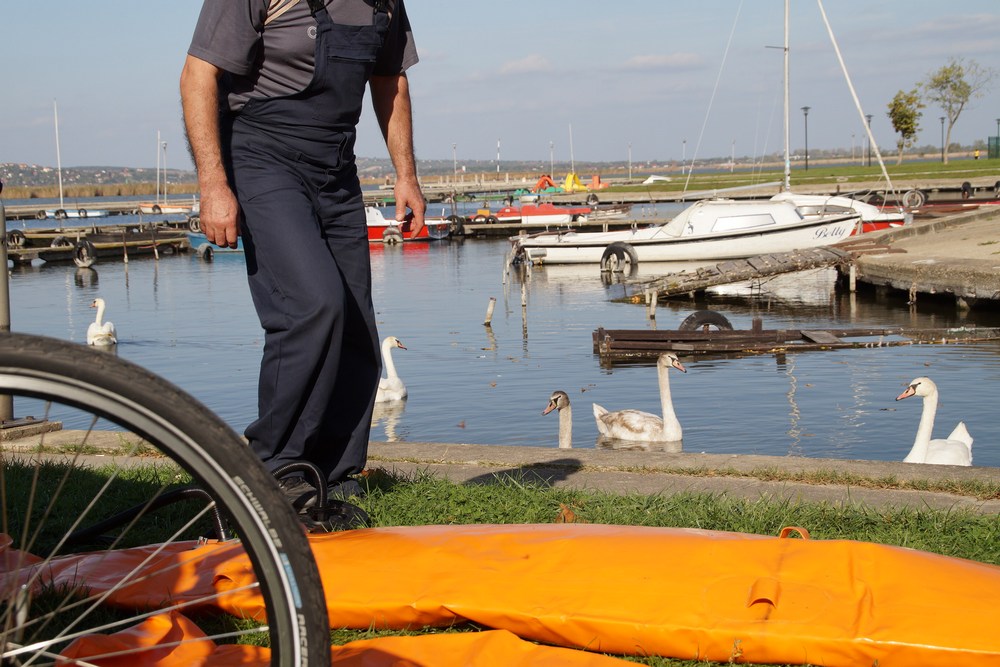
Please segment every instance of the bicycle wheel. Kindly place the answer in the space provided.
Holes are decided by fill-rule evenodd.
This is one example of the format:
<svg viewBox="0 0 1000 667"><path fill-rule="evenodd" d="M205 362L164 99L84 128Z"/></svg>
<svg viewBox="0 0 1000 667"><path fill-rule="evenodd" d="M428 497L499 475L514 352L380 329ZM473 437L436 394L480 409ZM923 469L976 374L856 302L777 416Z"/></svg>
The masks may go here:
<svg viewBox="0 0 1000 667"><path fill-rule="evenodd" d="M191 618L214 642L269 646L272 665L329 665L330 637L322 585L305 534L295 514L255 455L225 423L188 394L156 375L107 353L59 340L20 334L1 334L0 339L0 395L13 397L15 415L35 415L12 420L8 424L27 422L44 427L59 421L64 428L27 439L4 441L0 473L1 532L7 536L0 545L0 565L23 573L23 553L37 557L30 571L44 572L46 567L79 552L98 559L143 545L173 546L187 558L187 545L235 545L245 551L253 571L241 596L251 595L266 611L238 619L231 614L196 614L235 592L228 590L170 607ZM154 612L106 608L106 595L93 592L86 582L59 587L7 576L0 592L0 661L4 664L47 664L74 639L92 633L113 633L148 618ZM123 570L114 587L141 586L140 573ZM179 488L201 490L174 504L163 501ZM219 543L204 540L206 530L223 539ZM178 567L197 570L199 563L186 562ZM101 441L114 440L111 450ZM225 537L228 527L237 537ZM97 531L82 529L96 523Z"/></svg>

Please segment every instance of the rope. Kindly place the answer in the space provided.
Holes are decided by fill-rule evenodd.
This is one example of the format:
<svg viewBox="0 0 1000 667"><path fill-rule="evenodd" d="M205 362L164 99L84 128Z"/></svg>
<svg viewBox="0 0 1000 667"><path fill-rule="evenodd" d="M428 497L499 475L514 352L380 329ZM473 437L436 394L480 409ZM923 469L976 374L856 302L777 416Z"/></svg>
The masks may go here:
<svg viewBox="0 0 1000 667"><path fill-rule="evenodd" d="M730 32L722 62L720 66L709 103L709 109L705 116L701 130L698 137L690 165L694 164L701 142L703 138L715 97L718 90L721 77L730 48L735 34L736 28L743 5L743 1L741 0ZM682 193L686 193L691 179L691 169L689 169Z"/></svg>

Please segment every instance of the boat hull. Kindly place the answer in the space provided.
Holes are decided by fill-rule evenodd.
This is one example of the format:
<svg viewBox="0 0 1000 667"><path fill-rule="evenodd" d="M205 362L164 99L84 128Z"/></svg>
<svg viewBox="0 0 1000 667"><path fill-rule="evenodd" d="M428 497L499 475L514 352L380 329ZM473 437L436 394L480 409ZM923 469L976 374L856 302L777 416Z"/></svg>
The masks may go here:
<svg viewBox="0 0 1000 667"><path fill-rule="evenodd" d="M533 237L515 237L526 258L535 263L600 263L611 243L625 243L633 249L639 262L665 262L734 259L769 253L784 252L833 244L848 239L857 224L858 216L848 215L820 220L804 220L800 223L755 231L726 234L712 234L671 237L666 234L664 226L641 228L625 231L590 234L573 232L540 235Z"/></svg>
<svg viewBox="0 0 1000 667"><path fill-rule="evenodd" d="M394 219L385 217L379 208L372 207L366 207L367 233L369 242L379 242L389 244L414 241L424 241L446 239L450 234L452 223L445 219L431 218L425 219L425 225L415 237L411 236L412 228L412 219L408 216L403 222L398 222Z"/></svg>
<svg viewBox="0 0 1000 667"><path fill-rule="evenodd" d="M46 209L40 212L43 215L37 215L38 219L84 219L94 217L105 217L109 215L109 211L102 209L93 209L81 208L77 209L69 208L61 208L57 209Z"/></svg>

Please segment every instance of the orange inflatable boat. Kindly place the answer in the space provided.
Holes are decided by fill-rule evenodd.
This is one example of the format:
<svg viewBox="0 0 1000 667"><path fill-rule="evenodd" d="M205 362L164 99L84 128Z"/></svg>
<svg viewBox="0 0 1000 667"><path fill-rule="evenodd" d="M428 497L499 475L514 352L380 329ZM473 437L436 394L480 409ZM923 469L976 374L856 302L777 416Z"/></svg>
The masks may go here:
<svg viewBox="0 0 1000 667"><path fill-rule="evenodd" d="M779 537L697 530L577 524L479 525L376 528L315 536L310 539L322 572L332 627L410 628L467 622L512 633L525 640L601 653L740 662L839 665L1000 665L996 604L1000 596L1000 567L907 549L860 542L794 538L795 528ZM240 585L245 570L240 550L210 544L162 555L152 570L165 566L165 561L195 558L189 568L146 581L142 590L127 589L111 594L115 603L152 605ZM140 549L119 552L114 563L84 555L64 558L50 567L53 582L84 579L93 589L114 580L111 570L140 562L147 552ZM397 651L413 650L409 664L516 664L520 660L493 647L477 662L459 661L462 650L438 652L425 662L416 657L418 640L407 650L404 638L383 638L395 643ZM223 597L225 611L238 614L260 614L259 603L250 595ZM340 650L341 664L362 664L361 653ZM412 638L446 642L469 642L474 655L477 632L459 639ZM498 645L521 646L517 639L502 633ZM570 655L607 661L604 656L568 651Z"/></svg>

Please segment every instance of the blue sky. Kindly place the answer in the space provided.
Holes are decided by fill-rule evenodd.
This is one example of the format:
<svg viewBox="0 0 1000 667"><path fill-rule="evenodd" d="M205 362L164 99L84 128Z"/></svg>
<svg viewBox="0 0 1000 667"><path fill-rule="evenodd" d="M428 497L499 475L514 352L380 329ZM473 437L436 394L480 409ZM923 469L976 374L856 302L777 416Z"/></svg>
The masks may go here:
<svg viewBox="0 0 1000 667"><path fill-rule="evenodd" d="M782 144L782 54L783 28L783 0L634 0L565 2L410 0L408 8L422 61L410 72L418 159L495 160L499 140L501 160L568 161L581 160L644 161L778 152ZM0 107L0 161L56 165L52 100L58 101L62 166L156 166L156 132L167 143L166 162L170 168L190 168L183 137L177 81L201 1L139 2L132 0L3 2L0 17L3 98ZM824 6L865 112L873 114L872 128L880 147L896 143L885 109L898 89L908 90L954 56L1000 70L1000 7L995 0L879 0L826 0ZM791 0L791 146L800 151L806 135L801 107L807 105L809 149L863 146L864 128L840 69L815 0ZM996 134L1000 108L1000 81L962 113L951 140L967 143ZM357 153L375 158L387 154L368 111L361 132ZM940 146L940 108L925 109L918 142Z"/></svg>

